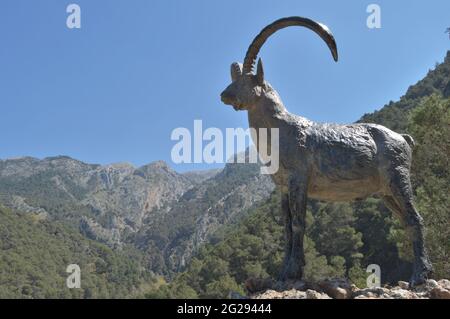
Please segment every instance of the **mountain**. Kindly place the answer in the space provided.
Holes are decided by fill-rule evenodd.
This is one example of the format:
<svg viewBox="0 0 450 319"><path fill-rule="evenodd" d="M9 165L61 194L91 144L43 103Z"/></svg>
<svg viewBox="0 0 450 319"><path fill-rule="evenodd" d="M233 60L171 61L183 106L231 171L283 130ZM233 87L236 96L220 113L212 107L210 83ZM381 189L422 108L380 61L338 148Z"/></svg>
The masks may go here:
<svg viewBox="0 0 450 319"><path fill-rule="evenodd" d="M146 253L148 260L146 267L158 273L166 273L182 269L194 251L202 244L208 241L211 234L223 225L233 222L251 206L268 197L273 187L267 176L259 176L259 165L227 164L224 169L181 173L174 171L164 161L158 161L136 168L130 164L122 163L107 165L88 164L66 156L59 156L40 159L28 157L0 160L0 203L16 210L29 213L51 221L58 221L77 229L86 237L119 249L124 245L133 245Z"/></svg>
<svg viewBox="0 0 450 319"><path fill-rule="evenodd" d="M175 202L171 206L166 213L148 217L145 221L145 226L135 240L139 248L143 250L148 250L150 255L155 256L155 251L163 251L160 261L154 261L157 265L150 266L153 270L162 268L162 263L166 265L170 271L178 271L182 270L195 251L202 245L210 241L212 235L220 228L233 223L244 216L247 211L256 204L267 199L274 188L273 184L269 176L260 174L260 166L256 164L227 164L225 168L213 177L190 189L186 192Z"/></svg>
<svg viewBox="0 0 450 319"><path fill-rule="evenodd" d="M223 169L210 169L210 170L190 171L183 173L183 175L189 179L189 180L195 184L199 184L213 177L221 171Z"/></svg>
<svg viewBox="0 0 450 319"><path fill-rule="evenodd" d="M383 125L401 133L405 132L408 121L408 116L409 112L418 106L423 98L435 94L441 95L445 98L450 97L450 51L448 51L443 63L437 63L434 69L430 70L424 78L408 88L407 92L396 102L391 101L379 110L374 112L363 115L358 122L363 123L374 123Z"/></svg>
<svg viewBox="0 0 450 319"><path fill-rule="evenodd" d="M42 160L29 157L0 161L0 199L6 205L19 210L38 212L47 216L51 219L65 221L77 227L81 220L81 229L93 238L112 245L120 245L123 240L123 233L137 231L142 225L143 219L157 210L173 201L177 200L183 193L194 185L188 178L172 170L162 160L138 168L126 163L121 163L104 166L89 164L64 156L46 158Z"/></svg>

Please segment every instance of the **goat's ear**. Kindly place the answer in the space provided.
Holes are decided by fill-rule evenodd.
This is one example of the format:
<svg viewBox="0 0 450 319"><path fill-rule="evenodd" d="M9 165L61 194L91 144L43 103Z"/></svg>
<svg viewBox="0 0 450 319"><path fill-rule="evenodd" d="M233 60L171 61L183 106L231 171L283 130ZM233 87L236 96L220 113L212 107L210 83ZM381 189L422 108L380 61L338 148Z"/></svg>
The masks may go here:
<svg viewBox="0 0 450 319"><path fill-rule="evenodd" d="M236 62L233 62L231 66L231 78L233 82L237 80L242 74L242 65Z"/></svg>
<svg viewBox="0 0 450 319"><path fill-rule="evenodd" d="M258 85L261 85L261 87L264 83L264 73L263 66L261 58L259 58L257 65L257 70L256 77Z"/></svg>

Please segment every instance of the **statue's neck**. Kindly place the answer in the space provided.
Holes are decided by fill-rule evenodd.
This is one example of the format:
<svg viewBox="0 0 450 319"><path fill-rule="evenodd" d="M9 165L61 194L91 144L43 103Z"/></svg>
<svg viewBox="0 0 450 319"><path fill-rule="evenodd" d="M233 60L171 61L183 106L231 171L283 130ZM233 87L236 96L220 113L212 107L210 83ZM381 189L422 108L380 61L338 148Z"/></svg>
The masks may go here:
<svg viewBox="0 0 450 319"><path fill-rule="evenodd" d="M268 128L279 127L279 122L281 118L283 118L287 111L276 91L272 90L270 92L266 92L260 99L257 104L248 110L249 126L256 129L261 128Z"/></svg>

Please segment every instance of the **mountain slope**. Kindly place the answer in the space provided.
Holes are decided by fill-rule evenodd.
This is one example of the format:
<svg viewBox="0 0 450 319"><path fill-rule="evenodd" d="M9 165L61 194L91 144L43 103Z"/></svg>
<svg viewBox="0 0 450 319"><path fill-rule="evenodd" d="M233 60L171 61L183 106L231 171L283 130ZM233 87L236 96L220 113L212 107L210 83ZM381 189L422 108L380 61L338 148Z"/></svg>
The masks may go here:
<svg viewBox="0 0 450 319"><path fill-rule="evenodd" d="M152 282L152 276L139 265L143 255L132 249L128 249L114 252L105 245L83 238L79 233L57 222L51 222L31 213L23 213L0 207L0 298L124 298L129 296L145 282ZM80 266L81 272L81 289L69 289L66 285L66 279L69 275L66 271L68 264L76 264Z"/></svg>
<svg viewBox="0 0 450 319"><path fill-rule="evenodd" d="M435 93L444 97L450 97L450 51L448 51L444 60L444 62L437 64L435 68L429 71L425 77L414 85L410 86L405 95L397 102L391 102L379 110L372 113L365 114L358 122L363 123L374 123L383 125L398 132L405 132L408 121L408 115L411 110L418 106L422 98L429 96Z"/></svg>
<svg viewBox="0 0 450 319"><path fill-rule="evenodd" d="M195 184L199 184L213 177L219 173L222 169L212 169L208 170L194 171L190 171L183 173L183 175L188 178L191 182Z"/></svg>
<svg viewBox="0 0 450 319"><path fill-rule="evenodd" d="M160 218L146 221L147 225L137 238L138 247L142 249L150 249L157 246L163 253L164 262L170 271L178 271L184 268L186 263L199 246L209 241L211 235L220 228L231 223L244 216L248 209L257 203L268 198L274 187L269 176L260 174L260 166L256 164L227 164L223 171L208 180L186 192L177 202L172 204L172 208L165 215L159 214Z"/></svg>
<svg viewBox="0 0 450 319"><path fill-rule="evenodd" d="M84 163L64 156L41 159L27 157L0 161L0 202L15 209L36 214L51 221L59 221L79 230L86 237L108 245L113 248L119 248L125 245L133 245L144 251L147 257L146 266L158 273L166 273L181 269L198 246L208 241L211 234L223 225L229 224L245 213L254 204L268 197L273 187L269 177L259 175L259 165L235 164L228 164L224 169L180 174L171 169L162 160L138 168L126 163L113 164L104 166Z"/></svg>
<svg viewBox="0 0 450 319"><path fill-rule="evenodd" d="M27 211L38 211L46 215L53 220L59 220L70 224L75 227L81 226L83 232L92 238L107 243L112 246L122 244L124 235L128 232L136 232L142 225L142 220L148 215L173 201L177 200L182 194L194 185L188 178L172 170L162 161L136 168L129 164L124 163L103 166L88 164L63 156L38 160L30 157L0 161L0 201L10 207Z"/></svg>

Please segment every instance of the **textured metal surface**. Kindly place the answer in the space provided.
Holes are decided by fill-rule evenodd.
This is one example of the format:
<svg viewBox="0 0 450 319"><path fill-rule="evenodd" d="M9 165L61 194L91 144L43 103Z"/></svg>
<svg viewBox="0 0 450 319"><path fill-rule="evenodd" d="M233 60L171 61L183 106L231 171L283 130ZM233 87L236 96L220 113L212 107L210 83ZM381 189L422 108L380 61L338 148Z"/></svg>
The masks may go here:
<svg viewBox="0 0 450 319"><path fill-rule="evenodd" d="M410 177L410 171L413 142L412 137L396 133L382 126L373 124L358 124L344 125L316 123L300 116L288 112L277 93L264 79L264 73L261 60L259 60L256 74L245 72L241 63L233 63L231 67L232 82L221 95L222 102L233 106L235 110L247 110L250 128L278 128L280 137L279 146L280 169L272 177L282 195L282 212L285 222L286 239L285 258L280 279L298 279L302 277L305 263L303 248L303 240L305 229L306 201L308 197L328 201L347 201L365 198L375 194L381 196L386 204L400 219L410 235L414 250L415 259L413 273L410 281L413 286L424 282L432 268L424 246L423 221L414 205ZM313 30L324 38L337 60L337 52L332 33L323 25L304 18L291 18L269 25L270 31L260 33L250 47L246 57L247 68L251 71L253 63L262 45L269 35L283 27L291 25L304 25Z"/></svg>

